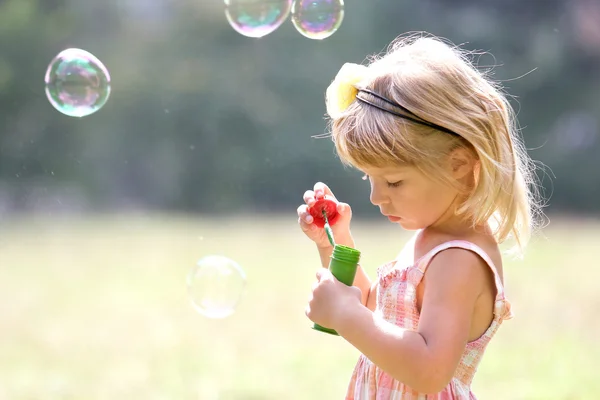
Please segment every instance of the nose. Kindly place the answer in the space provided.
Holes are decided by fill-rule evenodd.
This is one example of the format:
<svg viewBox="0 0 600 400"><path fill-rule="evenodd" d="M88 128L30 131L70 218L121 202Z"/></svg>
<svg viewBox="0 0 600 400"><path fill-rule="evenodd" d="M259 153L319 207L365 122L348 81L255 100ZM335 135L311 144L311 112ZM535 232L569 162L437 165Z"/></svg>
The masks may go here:
<svg viewBox="0 0 600 400"><path fill-rule="evenodd" d="M389 198L388 197L382 189L382 188L378 187L377 185L371 184L371 188L370 199L371 203L376 206L380 206L389 202Z"/></svg>

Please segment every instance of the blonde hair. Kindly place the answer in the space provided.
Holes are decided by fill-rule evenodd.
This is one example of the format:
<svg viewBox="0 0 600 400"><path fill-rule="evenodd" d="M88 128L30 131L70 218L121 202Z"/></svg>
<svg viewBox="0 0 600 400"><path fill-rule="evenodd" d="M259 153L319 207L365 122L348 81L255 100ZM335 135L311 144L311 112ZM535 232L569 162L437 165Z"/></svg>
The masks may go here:
<svg viewBox="0 0 600 400"><path fill-rule="evenodd" d="M500 85L492 81L469 60L467 52L438 38L420 33L397 38L390 46L386 55L371 59L360 79L352 86L368 89L406 108L418 118L451 130L458 135L453 135L397 116L373 106L381 103L380 99L369 97L369 101L351 101L338 112L329 111L331 134L338 154L344 164L356 167L379 167L397 164L414 166L433 179L456 187L464 191L466 199L455 213L473 221L474 225L489 224L493 229L495 238L499 244L511 236L516 242L516 250L522 253L536 224L536 217L541 214L538 188L535 184L535 165L528 155L519 134L516 116ZM457 147L468 149L477 161L474 173L475 187L459 188L442 162ZM331 95L328 89L328 110L333 109ZM390 110L391 106L387 103L384 108Z"/></svg>

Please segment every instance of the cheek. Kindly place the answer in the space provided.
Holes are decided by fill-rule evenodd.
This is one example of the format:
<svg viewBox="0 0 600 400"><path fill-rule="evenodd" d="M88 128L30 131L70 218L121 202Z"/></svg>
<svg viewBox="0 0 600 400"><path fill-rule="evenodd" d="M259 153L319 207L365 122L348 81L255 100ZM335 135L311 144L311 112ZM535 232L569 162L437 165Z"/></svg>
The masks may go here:
<svg viewBox="0 0 600 400"><path fill-rule="evenodd" d="M405 186L394 191L393 199L394 207L399 211L404 211L410 213L420 212L419 211L423 204L424 195L417 190L418 189L413 187Z"/></svg>
<svg viewBox="0 0 600 400"><path fill-rule="evenodd" d="M426 217L429 215L434 215L445 210L453 198L449 190L436 185L418 186L409 186L407 185L396 192L394 199L395 206L400 210L403 210L414 215L416 217Z"/></svg>

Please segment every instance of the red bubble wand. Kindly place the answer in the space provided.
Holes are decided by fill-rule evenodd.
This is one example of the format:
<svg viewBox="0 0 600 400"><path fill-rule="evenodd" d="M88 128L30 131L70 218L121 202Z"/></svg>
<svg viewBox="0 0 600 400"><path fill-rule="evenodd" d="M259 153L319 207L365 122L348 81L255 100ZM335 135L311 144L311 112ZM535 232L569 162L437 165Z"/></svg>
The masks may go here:
<svg viewBox="0 0 600 400"><path fill-rule="evenodd" d="M339 214L337 211L337 202L327 196L316 201L308 210L314 221L317 226L325 229L328 238L331 245L335 247L335 242L331 226L335 224L339 218Z"/></svg>

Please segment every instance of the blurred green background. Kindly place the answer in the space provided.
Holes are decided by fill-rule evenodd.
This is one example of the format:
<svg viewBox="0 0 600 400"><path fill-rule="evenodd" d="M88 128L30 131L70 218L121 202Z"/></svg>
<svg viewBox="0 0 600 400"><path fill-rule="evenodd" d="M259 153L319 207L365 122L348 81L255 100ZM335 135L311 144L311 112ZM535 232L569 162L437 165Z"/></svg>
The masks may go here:
<svg viewBox="0 0 600 400"><path fill-rule="evenodd" d="M221 0L0 0L0 399L341 399L358 353L341 339L312 331L303 311L319 258L297 228L295 212L304 191L320 180L329 184L338 197L354 206L354 231L368 271L397 255L408 234L382 221L368 199L368 187L357 172L340 165L330 140L312 138L325 132L324 90L344 62L362 62L368 55L381 52L398 35L412 31L427 31L484 53L478 64L495 67L494 78L503 81L513 100L530 154L541 166L539 174L548 203L549 225L535 238L524 261L507 261L505 281L517 316L503 326L482 364L473 384L480 399L599 399L600 338L597 254L595 244L600 238L600 140L600 3L596 0L393 0L347 1L343 26L331 37L319 42L302 37L287 20L277 31L259 40L241 36L228 25ZM112 76L112 94L104 109L84 119L69 118L56 111L45 98L43 76L50 60L68 46L92 51L107 66ZM192 309L185 290L185 276L198 259L209 254L224 254L240 263L248 275L248 290L236 314L224 321L205 320Z"/></svg>

